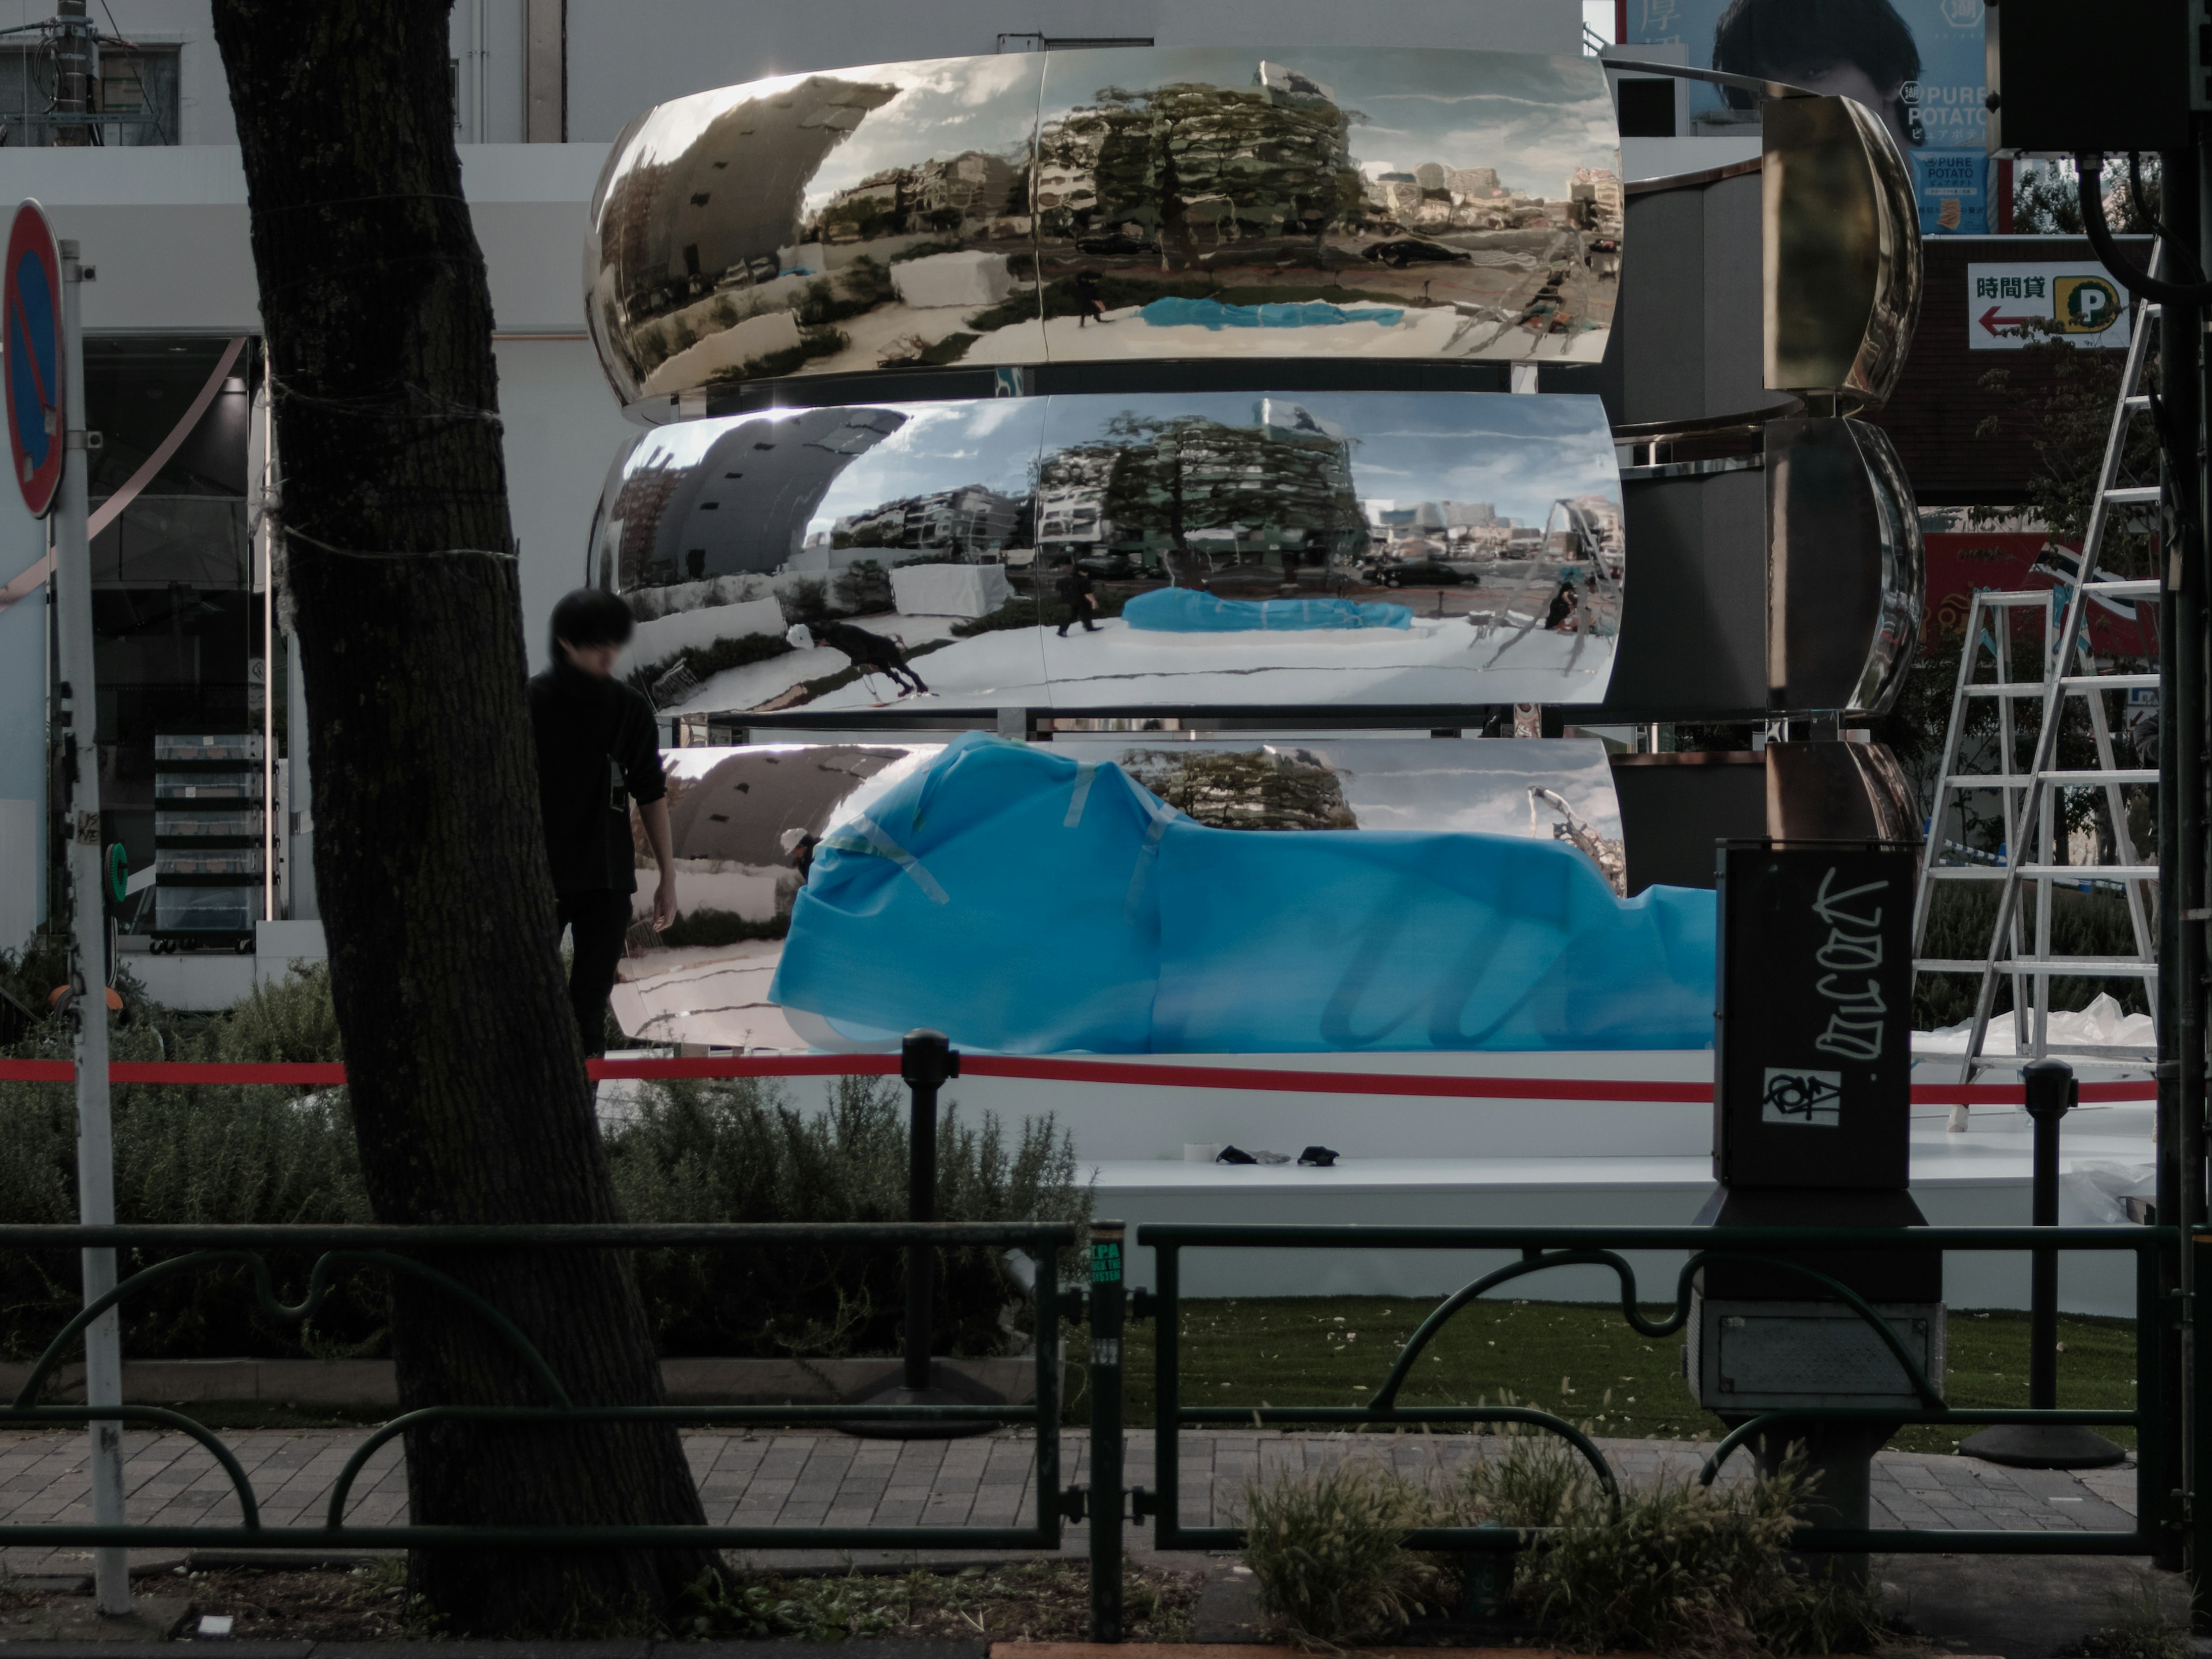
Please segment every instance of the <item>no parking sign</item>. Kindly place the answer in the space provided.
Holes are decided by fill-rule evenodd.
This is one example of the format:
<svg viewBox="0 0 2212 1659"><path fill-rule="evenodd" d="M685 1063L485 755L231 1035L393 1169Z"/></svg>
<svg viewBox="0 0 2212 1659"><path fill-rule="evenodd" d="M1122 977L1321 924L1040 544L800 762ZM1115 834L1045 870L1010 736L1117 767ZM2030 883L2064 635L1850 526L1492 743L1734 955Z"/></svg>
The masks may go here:
<svg viewBox="0 0 2212 1659"><path fill-rule="evenodd" d="M50 224L37 201L21 204L10 230L0 290L0 320L4 320L4 359L7 424L14 472L27 507L34 516L44 517L52 507L62 477L64 456L63 296L58 253Z"/></svg>

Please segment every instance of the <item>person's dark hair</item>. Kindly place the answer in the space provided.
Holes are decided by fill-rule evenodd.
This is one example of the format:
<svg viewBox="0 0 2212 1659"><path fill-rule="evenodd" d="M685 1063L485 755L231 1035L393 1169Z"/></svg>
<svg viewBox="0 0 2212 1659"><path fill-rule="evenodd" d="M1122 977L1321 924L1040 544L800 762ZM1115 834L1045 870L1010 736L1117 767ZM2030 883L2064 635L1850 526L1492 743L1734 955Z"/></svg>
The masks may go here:
<svg viewBox="0 0 2212 1659"><path fill-rule="evenodd" d="M1712 65L1716 70L1765 78L1787 79L1788 71L1847 62L1861 68L1877 88L1886 89L1919 79L1922 61L1913 33L1887 0L1732 0L1716 23ZM1756 94L1737 88L1724 88L1724 96L1735 108L1752 108Z"/></svg>
<svg viewBox="0 0 2212 1659"><path fill-rule="evenodd" d="M560 660L559 642L564 641L576 647L627 643L634 634L635 622L626 604L618 595L600 588L580 588L565 594L553 607L550 628L550 652L554 661Z"/></svg>

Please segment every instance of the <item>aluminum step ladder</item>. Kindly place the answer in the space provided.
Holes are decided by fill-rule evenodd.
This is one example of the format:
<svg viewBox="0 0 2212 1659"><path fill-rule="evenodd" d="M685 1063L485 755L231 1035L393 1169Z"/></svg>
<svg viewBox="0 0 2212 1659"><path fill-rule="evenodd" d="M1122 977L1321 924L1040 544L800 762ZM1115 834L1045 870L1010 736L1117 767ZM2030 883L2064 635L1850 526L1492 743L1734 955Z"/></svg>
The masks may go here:
<svg viewBox="0 0 2212 1659"><path fill-rule="evenodd" d="M2063 617L2054 615L2054 592L1977 593L1971 608L1912 918L1916 973L1975 975L1980 987L1959 1079L1963 1084L1985 1066L2011 1063L1982 1055L2000 977L2012 982L2017 1058L2049 1054L2050 981L2057 975L2140 977L2155 1012L2156 946L2143 892L2159 870L2138 857L2128 829L2123 788L2159 781L2155 768L2118 766L2105 697L2158 685L2158 675L2069 672L2088 652L2087 606L2099 599L2156 604L2160 586L2156 580L2103 580L2099 574L2105 536L2116 514L2160 509L2162 488L2121 482L2132 423L2151 411L2141 386L2159 306L2139 305L2075 582L2066 585ZM2124 895L2136 951L2127 957L2057 957L2051 949L2051 895L2059 884L2116 884ZM1920 954L1936 887L1950 881L1996 884L1998 902L1988 951L1980 960L1929 958ZM2101 787L2113 830L2116 863L2081 866L2056 861L2059 791ZM2002 804L2004 856L1990 865L1956 861L1978 856L1942 839L1951 807L1972 793L1996 792ZM1996 699L1999 772L1964 773L1965 717L1972 700ZM2098 763L2093 769L2057 766L2057 741L2069 697L2086 703ZM2040 671L2033 680L2013 678L2014 617L2021 609L2041 611ZM2040 714L2029 769L2017 774L2016 708L2036 702ZM2032 945L2025 937L2020 895L2033 882L2037 899ZM1964 1131L1967 1109L1953 1107L1949 1127ZM1984 657L1991 660L1995 679L1977 678Z"/></svg>

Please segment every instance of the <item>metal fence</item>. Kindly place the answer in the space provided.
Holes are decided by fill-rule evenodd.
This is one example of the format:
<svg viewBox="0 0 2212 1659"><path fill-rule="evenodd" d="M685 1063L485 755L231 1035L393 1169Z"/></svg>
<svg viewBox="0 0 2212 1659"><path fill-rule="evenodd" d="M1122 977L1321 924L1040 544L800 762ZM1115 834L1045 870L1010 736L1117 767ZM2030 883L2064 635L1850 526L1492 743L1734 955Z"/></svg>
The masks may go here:
<svg viewBox="0 0 2212 1659"><path fill-rule="evenodd" d="M1618 1275L1623 1319L1648 1340L1680 1334L1689 1318L1693 1277L1707 1264L1734 1262L1778 1267L1807 1280L1808 1292L1841 1300L1872 1327L1896 1361L1917 1409L1881 1404L1769 1410L1748 1418L1712 1449L1699 1477L1710 1484L1732 1451L1764 1436L1821 1421L1978 1426L2004 1423L2133 1427L2137 1434L2137 1525L2126 1532L1809 1528L1796 1532L1795 1547L1816 1552L2145 1555L2162 1553L2182 1520L2179 1493L2160 1489L2162 1348L2172 1316L2160 1291L2160 1255L2178 1249L2177 1230L2154 1226L1869 1229L1656 1227L1385 1227L1191 1224L1140 1226L1137 1243L1156 1252L1154 1292L1139 1295L1132 1315L1156 1321L1157 1450L1152 1486L1128 1492L1133 1516L1152 1519L1157 1549L1230 1550L1243 1546L1243 1528L1183 1524L1179 1510L1179 1431L1196 1426L1313 1425L1342 1429L1490 1424L1522 1425L1557 1435L1584 1459L1606 1490L1618 1492L1619 1481L1600 1448L1571 1421L1539 1409L1506 1406L1400 1405L1398 1397L1423 1351L1455 1313L1498 1287L1555 1267L1597 1266ZM2137 1400L2130 1410L1951 1407L1891 1328L1856 1291L1779 1253L1898 1251L2130 1251L2136 1255ZM1189 1249L1224 1249L1346 1251L1389 1249L1515 1251L1522 1259L1478 1279L1446 1298L1409 1339L1367 1404L1341 1407L1183 1403L1180 1384L1182 1254ZM1542 1533L1498 1527L1419 1529L1407 1537L1410 1547L1435 1551L1506 1553L1540 1544ZM1628 1249L1688 1252L1672 1291L1673 1308L1656 1321L1643 1314ZM1092 1503L1097 1510L1119 1504L1107 1483L1121 1460L1094 1443ZM1092 1340L1118 1351L1121 1333L1102 1298Z"/></svg>
<svg viewBox="0 0 2212 1659"><path fill-rule="evenodd" d="M0 1546L189 1546L200 1547L306 1550L510 1546L681 1547L752 1549L949 1548L1057 1551L1073 1497L1061 1491L1057 1326L1069 1304L1060 1285L1055 1254L1078 1241L1072 1224L698 1224L393 1226L0 1226L0 1250L178 1250L185 1253L143 1268L88 1305L50 1342L12 1403L0 1407L0 1425L60 1426L114 1421L183 1432L205 1449L227 1473L241 1512L237 1525L106 1525L39 1520L0 1525ZM890 1249L965 1246L1020 1249L1036 1264L1031 1295L1036 1335L1035 1400L1025 1406L953 1403L587 1406L574 1402L553 1367L503 1311L417 1255L544 1249L740 1249L794 1244L837 1244ZM1032 1424L1036 1433L1036 1520L1030 1526L352 1525L344 1517L354 1484L374 1450L407 1431L442 1420L556 1428L589 1423L659 1422L678 1426L805 1424L854 1427L892 1422ZM264 1313L303 1322L340 1269L369 1266L428 1285L475 1312L514 1353L543 1398L536 1404L428 1406L409 1410L376 1429L351 1455L337 1481L320 1527L267 1527L246 1473L220 1435L182 1411L151 1405L40 1405L40 1394L95 1317L178 1274L243 1261L251 1269ZM319 1251L302 1301L288 1306L275 1297L266 1251Z"/></svg>
<svg viewBox="0 0 2212 1659"><path fill-rule="evenodd" d="M1119 1222L1092 1225L1087 1288L1060 1284L1056 1254L1079 1241L1072 1224L906 1222L899 1224L359 1226L0 1226L0 1251L128 1250L163 1254L81 1311L49 1344L0 1425L76 1426L110 1421L189 1435L222 1465L240 1504L237 1525L104 1525L46 1520L0 1523L0 1547L167 1547L307 1550L521 1545L788 1549L1060 1549L1066 1522L1089 1517L1093 1639L1120 1640L1124 1521L1151 1522L1158 1550L1237 1549L1241 1528L1184 1524L1180 1511L1178 1435L1190 1427L1299 1425L1344 1429L1513 1424L1559 1437L1613 1492L1620 1482L1599 1445L1564 1417L1528 1407L1400 1403L1416 1363L1454 1315L1492 1291L1558 1267L1600 1267L1617 1276L1623 1320L1647 1340L1683 1331L1698 1272L1710 1264L1762 1262L1803 1278L1809 1295L1841 1302L1875 1330L1916 1407L1886 1404L1762 1411L1713 1447L1701 1475L1709 1483L1737 1447L1820 1421L1939 1425L2057 1424L2133 1428L2137 1434L2137 1520L2132 1530L2062 1532L1807 1527L1796 1547L1820 1552L2172 1555L2188 1528L2200 1561L2212 1558L2212 1514L2191 1513L2183 1489L2201 1490L2206 1446L2173 1447L2164 1390L2184 1322L2171 1293L2182 1237L2173 1227L1996 1228L1413 1227L1145 1224L1134 1243L1155 1253L1155 1291L1125 1292L1125 1233ZM602 1249L744 1249L828 1243L919 1252L958 1245L1020 1250L1034 1263L1035 1396L1031 1403L583 1406L571 1400L555 1368L504 1312L429 1260L519 1247ZM410 1430L444 1419L558 1427L584 1423L662 1422L675 1425L806 1425L847 1427L930 1419L951 1424L1030 1425L1035 1437L1034 1522L1028 1526L355 1525L346 1519L351 1492L374 1451ZM182 1410L148 1404L41 1405L39 1397L95 1319L176 1275L246 1263L264 1314L303 1322L340 1271L371 1267L432 1287L472 1310L513 1351L538 1398L527 1404L421 1406L376 1428L348 1460L319 1526L265 1526L251 1481L221 1436ZM2128 1410L1954 1407L1877 1311L1846 1285L1786 1258L1808 1249L1822 1252L2130 1252L2135 1256L2136 1399ZM1508 1252L1519 1258L1443 1298L1396 1356L1366 1404L1344 1407L1184 1403L1180 1384L1182 1258L1188 1250ZM1156 1320L1157 1455L1152 1486L1125 1486L1121 1352L1127 1318ZM1091 1486L1061 1486L1060 1326L1089 1316ZM626 1062L622 1074L891 1072L896 1058L834 1056L793 1061ZM1485 1526L1419 1530L1409 1545L1497 1560L1544 1541L1541 1533ZM1684 1252L1665 1312L1645 1314L1627 1251ZM301 1303L276 1299L269 1252L317 1253ZM2197 1376L2212 1376L2212 1330L2195 1322ZM2212 1234L2192 1240L2202 1283L2212 1266ZM13 1074L65 1073L67 1063L10 1062ZM307 1082L258 1066L243 1082ZM1099 1062L1054 1062L1085 1073L1109 1069ZM1021 1076L1047 1062L1000 1062Z"/></svg>

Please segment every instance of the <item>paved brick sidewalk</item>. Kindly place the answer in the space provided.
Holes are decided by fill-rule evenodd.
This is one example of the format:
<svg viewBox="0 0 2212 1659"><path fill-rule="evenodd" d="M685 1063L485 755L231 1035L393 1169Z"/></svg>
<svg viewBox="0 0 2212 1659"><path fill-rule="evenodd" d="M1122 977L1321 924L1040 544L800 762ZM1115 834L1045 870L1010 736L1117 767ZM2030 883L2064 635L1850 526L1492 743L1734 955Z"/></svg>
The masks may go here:
<svg viewBox="0 0 2212 1659"><path fill-rule="evenodd" d="M690 1431L684 1441L710 1522L752 1524L1024 1525L1035 1517L1034 1471L1027 1438L1012 1432L951 1442L861 1441L831 1433ZM2119 1530L2132 1526L2135 1473L2132 1468L2074 1474L2011 1470L1959 1457L1883 1452L1874 1480L1876 1526ZM1310 1435L1246 1431L1183 1436L1180 1462L1182 1515L1192 1523L1232 1523L1241 1512L1243 1493L1255 1477L1321 1467L1349 1455L1387 1458L1414 1478L1459 1467L1500 1443L1473 1436ZM337 1474L367 1431L346 1430L237 1433L225 1437L252 1485L265 1525L320 1525ZM127 1510L132 1521L234 1526L240 1509L224 1473L207 1452L182 1434L127 1434ZM82 1433L0 1431L0 1523L89 1517ZM359 1524L387 1524L404 1518L405 1479L397 1442L375 1454L356 1484L347 1518ZM1676 1441L1600 1441L1613 1465L1631 1480L1695 1473L1708 1449ZM32 1573L80 1571L89 1557L82 1550L0 1549L0 1565ZM1154 1437L1146 1430L1130 1434L1125 1466L1128 1484L1153 1486ZM1090 1484L1088 1436L1077 1431L1063 1437L1063 1480ZM1067 1553L1085 1548L1085 1528L1068 1528ZM181 1551L137 1552L136 1560L177 1559ZM1129 1544L1141 1549L1148 1531L1132 1528ZM867 1552L854 1559L898 1559L895 1553Z"/></svg>

